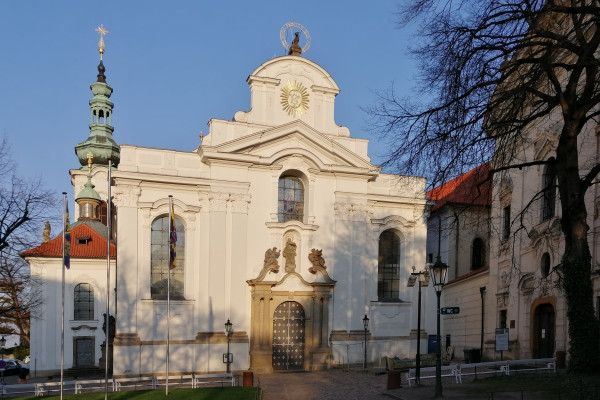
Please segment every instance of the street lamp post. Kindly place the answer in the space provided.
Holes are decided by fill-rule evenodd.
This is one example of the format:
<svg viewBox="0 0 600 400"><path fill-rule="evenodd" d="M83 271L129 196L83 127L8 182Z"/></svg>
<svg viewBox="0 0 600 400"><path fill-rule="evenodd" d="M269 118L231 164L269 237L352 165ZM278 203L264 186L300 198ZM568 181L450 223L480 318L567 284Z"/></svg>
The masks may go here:
<svg viewBox="0 0 600 400"><path fill-rule="evenodd" d="M429 273L426 269L426 271L415 272L416 269L415 266L412 267L413 271L409 278L408 287L413 287L418 279L419 284L418 287L418 312L417 335L417 343L416 362L416 366L415 381L418 386L420 383L420 366L421 350L420 346L421 332L421 290L422 286L428 287L429 281Z"/></svg>
<svg viewBox="0 0 600 400"><path fill-rule="evenodd" d="M367 362L367 333L369 321L369 319L365 313L364 319L363 317L364 333L364 355L363 370L367 369L366 368Z"/></svg>
<svg viewBox="0 0 600 400"><path fill-rule="evenodd" d="M435 264L429 268L430 270L437 297L437 326L436 349L436 373L435 398L442 397L441 368L441 344L440 321L440 299L443 287L446 280L448 265L442 262L438 253L438 255Z"/></svg>
<svg viewBox="0 0 600 400"><path fill-rule="evenodd" d="M2 336L0 340L0 345L1 359L4 365L4 351L6 343L6 340L4 336ZM1 383L4 384L4 371L5 367L3 367L1 373Z"/></svg>
<svg viewBox="0 0 600 400"><path fill-rule="evenodd" d="M225 324L225 328L227 339L227 353L226 357L227 369L227 373L230 373L230 366L232 359L230 351L230 337L232 333L232 325L234 325L230 322L229 318Z"/></svg>

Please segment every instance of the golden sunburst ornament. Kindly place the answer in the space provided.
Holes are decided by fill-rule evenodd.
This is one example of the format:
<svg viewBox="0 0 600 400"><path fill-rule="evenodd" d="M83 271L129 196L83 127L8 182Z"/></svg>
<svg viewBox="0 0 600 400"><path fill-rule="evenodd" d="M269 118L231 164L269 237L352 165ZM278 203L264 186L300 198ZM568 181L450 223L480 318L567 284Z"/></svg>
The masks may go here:
<svg viewBox="0 0 600 400"><path fill-rule="evenodd" d="M281 103L283 110L293 117L300 117L305 114L308 109L309 98L307 89L300 83L295 81L289 81L283 86L281 94Z"/></svg>

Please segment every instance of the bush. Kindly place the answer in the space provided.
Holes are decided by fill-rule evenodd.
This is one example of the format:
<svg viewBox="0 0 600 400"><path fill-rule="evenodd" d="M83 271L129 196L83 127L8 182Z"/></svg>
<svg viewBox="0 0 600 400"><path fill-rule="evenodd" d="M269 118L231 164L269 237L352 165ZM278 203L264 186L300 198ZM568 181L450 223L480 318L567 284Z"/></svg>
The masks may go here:
<svg viewBox="0 0 600 400"><path fill-rule="evenodd" d="M23 360L26 356L30 354L30 349L28 345L22 345L15 347L13 353L15 358L21 360Z"/></svg>

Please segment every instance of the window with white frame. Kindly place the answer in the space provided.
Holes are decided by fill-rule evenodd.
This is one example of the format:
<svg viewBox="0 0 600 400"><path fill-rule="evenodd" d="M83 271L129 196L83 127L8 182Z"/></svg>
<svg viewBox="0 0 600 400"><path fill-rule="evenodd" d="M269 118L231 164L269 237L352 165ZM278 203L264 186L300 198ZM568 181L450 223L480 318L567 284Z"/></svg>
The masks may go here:
<svg viewBox="0 0 600 400"><path fill-rule="evenodd" d="M177 237L175 246L176 260L175 265L173 269L169 270L170 256L169 215L156 218L152 223L151 228L151 299L162 300L167 299L168 289L170 280L170 299L184 299L184 281L185 259L185 230L183 225L176 217L174 223Z"/></svg>
<svg viewBox="0 0 600 400"><path fill-rule="evenodd" d="M94 320L94 291L92 285L88 283L81 283L76 285L74 289L74 320Z"/></svg>
<svg viewBox="0 0 600 400"><path fill-rule="evenodd" d="M284 175L279 178L278 189L278 222L285 222L291 220L303 221L304 213L304 186L300 178L296 176Z"/></svg>
<svg viewBox="0 0 600 400"><path fill-rule="evenodd" d="M379 238L378 269L378 297L379 301L399 300L400 278L400 238L398 234L392 230L387 230L382 232Z"/></svg>

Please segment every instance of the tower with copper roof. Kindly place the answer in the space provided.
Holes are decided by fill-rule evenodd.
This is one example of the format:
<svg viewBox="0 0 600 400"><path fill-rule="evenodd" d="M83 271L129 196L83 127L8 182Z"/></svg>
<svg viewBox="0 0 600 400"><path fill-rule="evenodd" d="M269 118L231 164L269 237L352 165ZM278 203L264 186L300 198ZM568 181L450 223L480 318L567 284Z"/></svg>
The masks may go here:
<svg viewBox="0 0 600 400"><path fill-rule="evenodd" d="M108 160L112 161L113 166L118 166L120 159L120 146L113 140L112 112L114 104L109 99L113 91L112 87L106 83L105 68L103 64L104 44L103 36L108 32L102 25L95 30L100 34L99 48L100 58L98 69L97 81L91 84L90 87L94 96L89 102L91 112L90 135L85 141L76 145L75 150L82 169L86 168L88 163L88 154L92 154L95 165L108 165Z"/></svg>

